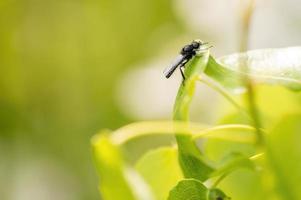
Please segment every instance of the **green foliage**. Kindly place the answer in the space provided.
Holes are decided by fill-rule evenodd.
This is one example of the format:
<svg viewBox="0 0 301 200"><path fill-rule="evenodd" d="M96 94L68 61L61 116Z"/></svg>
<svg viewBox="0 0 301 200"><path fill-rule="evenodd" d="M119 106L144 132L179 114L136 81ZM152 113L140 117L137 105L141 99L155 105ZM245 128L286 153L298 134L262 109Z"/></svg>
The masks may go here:
<svg viewBox="0 0 301 200"><path fill-rule="evenodd" d="M242 80L243 76L247 75L251 77L253 81L268 84L272 84L283 85L291 89L297 90L301 90L301 65L300 61L301 53L301 47L289 47L291 48L273 49L263 49L234 54L222 57L216 60L211 56L207 67L205 73L222 83L225 87L234 88L244 87Z"/></svg>
<svg viewBox="0 0 301 200"><path fill-rule="evenodd" d="M253 170L255 167L255 166L251 161L250 159L240 154L236 153L232 153L223 160L221 165L218 168L211 176L219 176L226 175L239 168L245 168Z"/></svg>
<svg viewBox="0 0 301 200"><path fill-rule="evenodd" d="M232 199L230 198L222 191L219 189L215 188L210 190L209 191L208 200L227 200Z"/></svg>
<svg viewBox="0 0 301 200"><path fill-rule="evenodd" d="M186 79L180 86L174 107L173 122L159 121L134 123L119 129L109 135L102 136L93 143L97 169L100 175L100 181L101 190L106 200L124 198L139 200L144 199L167 200L226 200L230 199L241 200L247 199L256 200L270 199L289 200L301 200L299 189L301 173L301 149L299 143L301 139L301 127L300 98L298 94L281 88L283 85L295 91L300 89L301 75L299 71L301 66L299 46L294 48L258 50L227 56L220 59L214 59L207 51L196 57L187 65L185 73ZM255 127L245 124L252 124L253 118L245 111L249 110L233 100L231 95L224 88L212 87L233 104L238 110L237 114L222 116L220 121L223 125L211 126L189 122L189 110L198 80L202 80L205 74L215 80L224 87L233 89L244 88L244 78L248 78L254 83L259 95L257 101L262 120L265 127ZM141 157L136 163L134 176L140 178L130 181L130 177L124 174L127 169L132 169L122 154L126 149L124 144L138 137L175 134L177 147L167 147L151 150ZM258 137L263 137L263 143L258 145L257 141ZM281 105L273 104L274 99ZM137 195L144 191L145 196ZM292 112L298 113L293 115L286 114ZM249 70L244 71L244 67Z"/></svg>
<svg viewBox="0 0 301 200"><path fill-rule="evenodd" d="M271 132L268 138L268 145L267 158L269 161L271 169L275 175L275 186L277 191L283 199L301 199L300 186L298 183L300 183L301 171L301 148L300 144L301 138L301 114L295 115L289 115L284 117L275 127Z"/></svg>
<svg viewBox="0 0 301 200"><path fill-rule="evenodd" d="M177 134L176 137L178 145L179 153L179 162L184 174L185 178L192 178L197 179L203 181L207 179L209 175L213 170L209 165L205 163L202 157L201 153L192 139L190 135L181 135ZM200 73L204 71L208 62L209 52L206 52L199 57L196 57L190 64L190 66L185 73L186 80L181 85L177 96L174 108L174 120L188 121L188 116L189 108L192 98L194 94L196 81Z"/></svg>
<svg viewBox="0 0 301 200"><path fill-rule="evenodd" d="M157 200L163 200L167 199L170 189L179 181L183 178L182 172L178 164L178 154L176 148L168 147L164 147L151 151L147 153L138 161L136 165L136 169L150 186L155 195Z"/></svg>
<svg viewBox="0 0 301 200"><path fill-rule="evenodd" d="M100 190L103 198L108 199L120 199L125 198L123 199L131 200L135 199L133 194L128 184L124 175L124 171L123 161L119 151L110 141L108 137L101 134L100 136L93 138L93 147L95 158L95 163L97 167L97 170L101 179Z"/></svg>
<svg viewBox="0 0 301 200"><path fill-rule="evenodd" d="M104 199L128 200L143 199L153 200L152 195L150 191L139 176L134 170L127 166L123 160L121 153L116 145L113 144L110 140L107 133L102 133L93 137L92 143L93 147L94 158L98 173L101 178L100 191Z"/></svg>
<svg viewBox="0 0 301 200"><path fill-rule="evenodd" d="M170 192L168 199L169 200L182 200L186 199L193 200L206 200L207 198L207 194L208 190L200 181L193 179L185 179L181 181L180 181Z"/></svg>

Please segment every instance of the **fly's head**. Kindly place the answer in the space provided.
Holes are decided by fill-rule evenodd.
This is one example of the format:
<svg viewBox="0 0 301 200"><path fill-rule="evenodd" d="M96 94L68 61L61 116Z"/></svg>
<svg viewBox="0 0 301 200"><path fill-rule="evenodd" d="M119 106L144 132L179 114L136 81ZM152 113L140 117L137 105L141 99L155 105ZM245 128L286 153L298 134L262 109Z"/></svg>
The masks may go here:
<svg viewBox="0 0 301 200"><path fill-rule="evenodd" d="M194 48L195 55L199 56L200 55L201 55L209 50L212 46L209 45L208 42L203 42L203 41L199 39L195 39L191 44Z"/></svg>
<svg viewBox="0 0 301 200"><path fill-rule="evenodd" d="M208 45L208 43L206 43L198 39L194 40L189 44L184 46L181 51L181 54L188 57L191 57L195 55L200 55L205 52L210 48Z"/></svg>

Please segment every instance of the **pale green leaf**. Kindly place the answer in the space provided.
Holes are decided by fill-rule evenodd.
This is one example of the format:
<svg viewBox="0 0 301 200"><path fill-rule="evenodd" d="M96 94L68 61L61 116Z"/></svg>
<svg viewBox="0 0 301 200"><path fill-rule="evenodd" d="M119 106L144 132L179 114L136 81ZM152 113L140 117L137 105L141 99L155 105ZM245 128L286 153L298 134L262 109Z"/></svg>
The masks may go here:
<svg viewBox="0 0 301 200"><path fill-rule="evenodd" d="M269 135L268 140L268 146L267 157L269 161L274 176L276 188L275 188L284 199L297 200L301 199L300 187L301 179L301 148L300 144L301 138L301 115L292 115L288 116L285 116L273 130Z"/></svg>
<svg viewBox="0 0 301 200"><path fill-rule="evenodd" d="M136 164L136 169L141 175L151 188L157 200L165 200L168 196L170 189L180 181L183 177L178 161L178 156L177 149L172 147L163 147L158 149L150 151L143 156Z"/></svg>
<svg viewBox="0 0 301 200"><path fill-rule="evenodd" d="M255 82L267 84L272 84L283 85L295 90L301 90L301 47L288 47L290 48L270 49L263 49L248 51L249 52L238 53L222 57L216 60L211 56L207 67L205 73L218 81L227 87L235 88L239 88L243 86L241 80L244 74L246 74Z"/></svg>
<svg viewBox="0 0 301 200"><path fill-rule="evenodd" d="M92 142L93 154L96 167L98 173L100 177L100 186L99 186L101 194L104 200L154 200L151 192L149 188L140 176L131 168L124 162L119 148L112 143L107 133L103 133L97 135L93 137Z"/></svg>

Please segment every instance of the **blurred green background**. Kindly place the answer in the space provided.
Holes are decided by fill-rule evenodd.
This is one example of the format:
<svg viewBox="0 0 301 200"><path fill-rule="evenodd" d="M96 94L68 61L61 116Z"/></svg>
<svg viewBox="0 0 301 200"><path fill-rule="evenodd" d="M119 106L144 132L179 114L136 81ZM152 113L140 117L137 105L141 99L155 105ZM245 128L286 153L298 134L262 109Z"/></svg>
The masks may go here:
<svg viewBox="0 0 301 200"><path fill-rule="evenodd" d="M179 76L169 82L164 79L162 72L164 68L178 52L180 46L198 37L214 44L213 54L220 55L236 51L238 46L238 15L239 1L179 0L154 0L150 1L130 0L45 0L41 1L29 0L0 0L0 196L0 200L55 199L59 200L100 199L97 188L98 179L91 160L90 137L103 128L115 129L132 121L146 119L169 119L173 100L179 80ZM291 46L300 44L300 7L297 0L278 1L260 3L252 25L250 41L251 48ZM213 94L200 97L204 103L203 107L195 110L201 114L195 118L211 123L214 118L206 109L216 98ZM268 22L270 30L265 30ZM282 13L284 8L290 12Z"/></svg>

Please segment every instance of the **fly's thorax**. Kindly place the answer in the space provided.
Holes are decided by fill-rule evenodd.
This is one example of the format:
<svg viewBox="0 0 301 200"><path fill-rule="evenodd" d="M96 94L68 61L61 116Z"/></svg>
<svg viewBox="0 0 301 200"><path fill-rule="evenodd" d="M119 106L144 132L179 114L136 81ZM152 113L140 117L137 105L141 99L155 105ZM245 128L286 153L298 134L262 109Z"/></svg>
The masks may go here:
<svg viewBox="0 0 301 200"><path fill-rule="evenodd" d="M194 48L192 44L187 44L189 45L186 45L182 48L181 53L183 55L191 54L194 50Z"/></svg>
<svg viewBox="0 0 301 200"><path fill-rule="evenodd" d="M182 48L181 53L183 55L190 56L199 55L203 53L204 51L208 49L207 44L208 43L204 43L202 40L196 39L197 40L193 40L190 44L186 45Z"/></svg>

